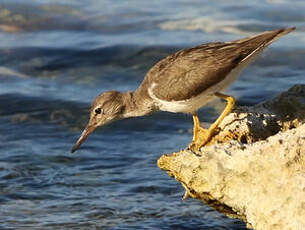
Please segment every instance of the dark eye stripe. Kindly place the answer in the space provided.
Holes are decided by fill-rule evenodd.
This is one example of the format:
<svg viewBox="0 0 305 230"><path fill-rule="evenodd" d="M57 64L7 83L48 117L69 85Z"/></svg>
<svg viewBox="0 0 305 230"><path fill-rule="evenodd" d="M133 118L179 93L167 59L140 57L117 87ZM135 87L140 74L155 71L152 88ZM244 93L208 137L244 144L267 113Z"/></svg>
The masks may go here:
<svg viewBox="0 0 305 230"><path fill-rule="evenodd" d="M95 113L97 114L101 114L102 110L101 108L97 108L96 110L95 108Z"/></svg>

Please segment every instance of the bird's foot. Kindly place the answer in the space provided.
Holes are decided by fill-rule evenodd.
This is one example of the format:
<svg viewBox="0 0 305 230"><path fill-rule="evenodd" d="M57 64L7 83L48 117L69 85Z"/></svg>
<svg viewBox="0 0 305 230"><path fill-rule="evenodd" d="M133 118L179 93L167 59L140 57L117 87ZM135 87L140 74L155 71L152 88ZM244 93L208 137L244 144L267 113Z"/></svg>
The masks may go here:
<svg viewBox="0 0 305 230"><path fill-rule="evenodd" d="M213 135L214 131L215 130L205 129L201 127L197 127L195 131L194 129L194 134L193 139L189 146L188 147L190 150L197 151L202 147L208 143Z"/></svg>
<svg viewBox="0 0 305 230"><path fill-rule="evenodd" d="M205 129L200 126L200 122L196 111L193 115L194 128L193 129L193 139L188 148L193 151L197 151L203 146L207 144L211 139L217 129L219 125L223 120L230 112L234 106L235 102L235 98L231 96L229 96L218 92L214 94L216 95L216 96L224 99L227 101L227 105L222 113L218 118L209 128L210 129Z"/></svg>

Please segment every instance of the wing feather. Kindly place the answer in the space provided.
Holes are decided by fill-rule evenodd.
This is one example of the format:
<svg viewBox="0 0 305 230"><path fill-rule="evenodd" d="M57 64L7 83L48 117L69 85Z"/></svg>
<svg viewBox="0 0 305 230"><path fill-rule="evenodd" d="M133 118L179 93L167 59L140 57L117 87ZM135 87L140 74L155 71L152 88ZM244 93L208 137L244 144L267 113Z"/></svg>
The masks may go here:
<svg viewBox="0 0 305 230"><path fill-rule="evenodd" d="M290 28L266 32L255 36L230 42L222 43L221 42L204 44L202 45L180 51L162 60L150 69L145 78L142 84L156 86L152 89L152 93L159 99L169 101L176 101L185 100L198 95L210 87L225 79L233 69L256 53L255 51L263 49L281 36L288 33L295 28Z"/></svg>

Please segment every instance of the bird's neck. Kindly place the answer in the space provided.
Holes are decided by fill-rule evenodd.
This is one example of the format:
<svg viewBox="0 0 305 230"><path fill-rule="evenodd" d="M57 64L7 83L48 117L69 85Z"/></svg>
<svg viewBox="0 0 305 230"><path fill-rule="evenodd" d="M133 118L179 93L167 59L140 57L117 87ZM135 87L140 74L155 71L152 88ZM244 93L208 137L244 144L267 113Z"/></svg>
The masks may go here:
<svg viewBox="0 0 305 230"><path fill-rule="evenodd" d="M123 102L125 106L125 110L123 116L124 118L133 117L144 116L149 114L153 112L154 110L154 106L147 94L143 93L139 90L137 90L133 92L128 92L122 93Z"/></svg>

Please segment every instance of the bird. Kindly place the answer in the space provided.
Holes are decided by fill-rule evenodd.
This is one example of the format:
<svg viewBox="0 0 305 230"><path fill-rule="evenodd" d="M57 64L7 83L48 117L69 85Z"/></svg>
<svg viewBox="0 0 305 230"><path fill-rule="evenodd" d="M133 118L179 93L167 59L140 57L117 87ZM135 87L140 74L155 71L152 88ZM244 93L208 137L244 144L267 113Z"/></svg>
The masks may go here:
<svg viewBox="0 0 305 230"><path fill-rule="evenodd" d="M155 112L162 111L191 114L193 118L193 138L189 145L189 149L196 152L210 141L222 120L230 113L234 106L235 102L235 97L223 93L239 76L242 70L247 66L269 45L280 37L289 33L295 29L295 27L291 27L268 31L252 36L228 42L214 42L203 44L190 48L181 50L163 59L157 63L148 71L139 87L134 91L123 92L113 91L107 91L97 96L91 106L89 122L70 152L74 153L93 131L98 127L108 124L117 120L133 117L145 116ZM225 99L227 103L224 110L212 125L206 129L201 126L197 111L207 103L217 98Z"/></svg>

